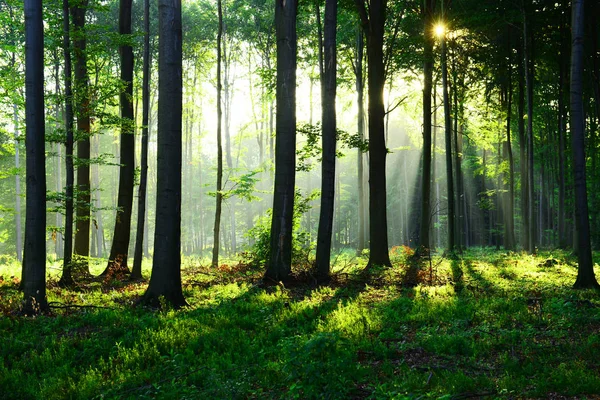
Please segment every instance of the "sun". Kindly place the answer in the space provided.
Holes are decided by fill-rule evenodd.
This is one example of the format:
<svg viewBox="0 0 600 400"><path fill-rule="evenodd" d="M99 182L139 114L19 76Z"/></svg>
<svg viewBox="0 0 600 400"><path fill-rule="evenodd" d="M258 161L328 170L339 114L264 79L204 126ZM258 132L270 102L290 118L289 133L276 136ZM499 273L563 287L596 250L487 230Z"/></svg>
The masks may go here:
<svg viewBox="0 0 600 400"><path fill-rule="evenodd" d="M436 37L443 37L446 31L446 28L444 24L440 22L441 23L437 23L434 27L434 33Z"/></svg>

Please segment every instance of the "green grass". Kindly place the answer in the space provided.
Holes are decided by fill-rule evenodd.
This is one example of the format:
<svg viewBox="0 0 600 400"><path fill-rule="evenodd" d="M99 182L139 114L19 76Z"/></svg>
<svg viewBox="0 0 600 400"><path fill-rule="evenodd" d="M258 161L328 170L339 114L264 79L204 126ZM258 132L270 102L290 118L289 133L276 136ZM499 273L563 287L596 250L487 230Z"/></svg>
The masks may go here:
<svg viewBox="0 0 600 400"><path fill-rule="evenodd" d="M184 262L184 293L191 307L181 310L152 310L132 306L147 284L85 281L77 291L65 290L56 286L58 269L49 268L48 298L52 305L68 308L52 308L52 314L29 318L16 316L21 297L17 287L20 271L16 262L0 266L0 397L29 399L152 398L170 399L249 398L397 398L470 398L484 395L493 398L544 398L553 395L591 397L600 391L600 299L597 292L570 290L576 274L574 261L560 251L533 256L474 249L455 261L435 258L411 275L402 254L394 253L395 268L372 271L370 277L360 273L365 260L341 256L337 273L331 285L317 288L307 283L285 288L281 286L264 287L259 284L261 272L242 264L224 265L217 272L190 258ZM99 273L105 265L100 261L91 270ZM143 272L149 274L149 262Z"/></svg>

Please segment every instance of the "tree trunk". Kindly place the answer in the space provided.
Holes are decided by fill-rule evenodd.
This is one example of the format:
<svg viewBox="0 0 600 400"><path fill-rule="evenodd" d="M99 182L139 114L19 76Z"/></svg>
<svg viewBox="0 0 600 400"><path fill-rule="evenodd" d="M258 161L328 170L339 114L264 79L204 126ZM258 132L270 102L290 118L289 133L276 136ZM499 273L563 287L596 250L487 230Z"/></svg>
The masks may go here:
<svg viewBox="0 0 600 400"><path fill-rule="evenodd" d="M559 82L558 105L558 134L559 138L558 142L559 186L558 223L558 244L560 248L566 248L567 244L566 225L566 208L565 204L566 196L566 185L565 180L566 172L565 163L566 141L566 132L567 112L565 102L565 93L568 83L567 65L568 59L568 42L566 29L565 24L561 26L561 52L559 62Z"/></svg>
<svg viewBox="0 0 600 400"><path fill-rule="evenodd" d="M149 125L150 73L151 58L149 38L150 36L150 10L149 0L144 0L144 37L142 91L142 131L141 154L141 163L140 180L138 196L138 205L137 228L134 255L134 262L130 279L142 279L142 267L144 238L147 237L147 225L146 221L147 215L146 207L147 203L148 158Z"/></svg>
<svg viewBox="0 0 600 400"><path fill-rule="evenodd" d="M368 108L369 132L369 209L370 255L367 269L374 265L392 266L389 257L387 223L386 184L386 163L387 149L385 143L384 121L385 113L383 98L383 91L385 83L385 70L383 58L383 48L384 28L386 17L387 0L374 0L370 2L368 7L364 0L355 0L367 40L368 74L368 90L369 104Z"/></svg>
<svg viewBox="0 0 600 400"><path fill-rule="evenodd" d="M455 196L453 180L452 153L452 121L450 112L450 100L448 90L447 50L445 35L441 40L441 45L442 57L441 61L442 67L442 75L443 97L444 106L445 128L446 167L447 179L447 200L448 228L447 249L449 253L455 252L455 235L456 229L455 206Z"/></svg>
<svg viewBox="0 0 600 400"><path fill-rule="evenodd" d="M68 0L63 0L63 44L64 66L65 96L65 126L66 130L65 159L66 166L65 221L63 271L59 284L66 286L73 285L72 270L73 240L74 194L74 177L73 154L74 134L73 130L74 126L73 105L72 76L72 64L70 48L70 28Z"/></svg>
<svg viewBox="0 0 600 400"><path fill-rule="evenodd" d="M506 141L504 147L509 164L508 188L508 192L505 203L506 204L505 219L504 247L508 250L515 250L514 219L514 200L515 196L514 189L514 162L512 150L511 133L511 121L512 99L512 68L510 55L509 53L507 69L508 79L506 93L506 108L507 112L506 121ZM510 30L508 35L508 46L509 50L512 50L510 40Z"/></svg>
<svg viewBox="0 0 600 400"><path fill-rule="evenodd" d="M427 255L431 246L430 239L430 226L432 218L431 211L431 169L432 147L432 108L431 104L432 94L433 66L433 47L432 24L434 4L434 0L426 0L423 11L424 27L424 58L423 69L424 77L423 100L423 159L422 192L421 217L420 225L419 244L418 251L423 253L423 255Z"/></svg>
<svg viewBox="0 0 600 400"><path fill-rule="evenodd" d="M364 84L363 69L364 47L364 35L360 28L357 33L355 69L357 100L358 113L357 122L357 130L359 138L363 140L365 136L364 131L365 124L364 101ZM363 163L364 157L362 149L357 149L357 170L358 206L358 242L357 253L360 255L365 248L365 234L366 228L365 219L365 212L364 171L364 167Z"/></svg>
<svg viewBox="0 0 600 400"><path fill-rule="evenodd" d="M526 233L528 237L528 246L527 251L532 254L535 250L535 230L534 193L534 165L533 142L534 138L533 133L533 106L534 64L532 59L533 33L530 26L531 22L526 9L524 11L524 58L526 91L527 107L527 154L528 184L527 188L528 208L527 212L529 221L529 229Z"/></svg>
<svg viewBox="0 0 600 400"><path fill-rule="evenodd" d="M15 150L15 167L17 172L15 175L15 213L16 239L15 243L16 247L16 255L17 261L22 262L23 260L22 256L23 246L22 238L23 232L22 234L21 197L21 188L20 165L19 125L18 107L15 103L14 108L14 128Z"/></svg>
<svg viewBox="0 0 600 400"><path fill-rule="evenodd" d="M323 74L321 78L322 134L323 149L322 154L322 170L321 203L316 252L316 272L318 279L325 280L329 279L334 203L336 167L336 95L337 63L336 40L337 12L337 0L326 0L324 22L324 57Z"/></svg>
<svg viewBox="0 0 600 400"><path fill-rule="evenodd" d="M105 276L111 274L129 274L128 261L129 244L130 240L135 168L135 142L134 129L135 125L133 105L133 75L134 63L132 46L128 44L122 44L118 47L121 58L121 78L124 88L120 95L121 124L119 182L117 208L113 239L107 267L101 275ZM128 41L130 39L124 35L131 35L131 22L132 0L120 0L119 13L119 30L122 40Z"/></svg>
<svg viewBox="0 0 600 400"><path fill-rule="evenodd" d="M572 0L572 36L570 96L570 121L573 152L573 163L574 175L576 223L578 235L578 259L579 265L577 278L574 287L578 289L589 288L600 288L594 274L591 246L587 198L584 133L585 129L585 123L583 105L583 65L584 43L584 0Z"/></svg>
<svg viewBox="0 0 600 400"><path fill-rule="evenodd" d="M25 22L25 74L26 144L26 211L23 271L24 312L28 315L46 311L48 307L46 294L46 194L45 157L44 82L44 33L42 16L43 12L41 0L25 0L24 4Z"/></svg>
<svg viewBox="0 0 600 400"><path fill-rule="evenodd" d="M218 267L220 240L220 224L221 220L223 196L222 192L223 164L222 133L222 45L223 29L222 6L222 1L218 0L218 22L217 49L217 177L216 200L216 206L213 233L214 233L212 257L212 267Z"/></svg>
<svg viewBox="0 0 600 400"><path fill-rule="evenodd" d="M158 86L160 95L158 103L157 168L157 194L154 251L152 272L149 285L142 301L159 306L162 298L174 306L179 307L186 305L181 286L181 257L180 253L181 237L181 195L182 145L182 47L181 2L168 0L159 0L159 79Z"/></svg>
<svg viewBox="0 0 600 400"><path fill-rule="evenodd" d="M270 259L267 266L265 278L275 281L284 281L289 279L291 270L293 217L295 186L296 119L296 89L297 41L296 28L297 0L276 0L275 11L275 18L277 45L277 72L276 95L277 108L276 129L275 174L272 221L271 226L270 251Z"/></svg>
<svg viewBox="0 0 600 400"><path fill-rule="evenodd" d="M518 80L518 85L519 89L517 111L518 109L518 127L520 159L521 207L521 217L522 221L521 238L523 248L526 252L530 247L529 242L530 220L528 211L529 209L528 202L528 172L526 154L527 154L526 147L524 113L525 115L525 83L524 74L525 72L523 51L524 45L524 39L517 48L517 55L519 67Z"/></svg>
<svg viewBox="0 0 600 400"><path fill-rule="evenodd" d="M90 247L90 169L88 161L90 157L90 107L86 47L86 38L84 30L88 0L83 0L71 9L76 37L73 41L75 58L75 99L77 114L77 130L80 138L77 143L77 158L81 161L77 167L77 188L76 211L76 225L74 249L74 254L79 256L77 262L83 266L84 272L89 272L88 260Z"/></svg>

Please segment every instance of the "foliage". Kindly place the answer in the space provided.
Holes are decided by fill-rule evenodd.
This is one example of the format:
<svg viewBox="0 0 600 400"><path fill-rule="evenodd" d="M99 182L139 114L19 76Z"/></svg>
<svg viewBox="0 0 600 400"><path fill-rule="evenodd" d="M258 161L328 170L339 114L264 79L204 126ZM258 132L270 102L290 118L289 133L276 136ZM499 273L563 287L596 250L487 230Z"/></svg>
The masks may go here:
<svg viewBox="0 0 600 400"><path fill-rule="evenodd" d="M533 256L474 249L455 262L435 257L432 262L439 264L436 282L419 284L412 288L403 288L404 264L367 277L352 269L327 287L258 287L261 271L242 264L223 265L215 270L187 258L183 272L184 291L191 307L178 311L165 309L157 311L131 306L144 289L145 282L82 282L78 292L59 288L53 274L48 291L54 314L30 318L15 317L13 313L20 302L18 264L4 259L0 268L0 342L0 387L13 398L77 399L104 398L445 398L483 397L506 398L591 397L600 391L600 380L596 372L600 335L597 293L569 289L576 271L567 253L555 252ZM92 266L100 271L104 265Z"/></svg>
<svg viewBox="0 0 600 400"><path fill-rule="evenodd" d="M322 129L320 123L314 124L304 123L297 126L297 133L304 135L307 139L305 143L297 152L298 157L296 171L310 171L314 165L310 160L315 158L319 163L322 150L320 146L320 138L322 134ZM351 134L338 128L336 131L336 138L341 147L351 149L356 148L363 152L368 151L368 140L362 138L357 134ZM344 155L341 151L337 150L336 157L343 157Z"/></svg>
<svg viewBox="0 0 600 400"><path fill-rule="evenodd" d="M310 252L314 248L314 244L310 238L310 233L301 228L301 221L303 216L311 207L310 202L319 196L319 192L315 191L307 196L304 197L299 189L296 188L293 218L292 247L292 265L297 266L308 262ZM264 266L269 259L270 255L270 249L272 209L268 209L265 216L259 216L257 222L245 235L254 240L254 244L250 246L246 254L250 256L250 261L257 266Z"/></svg>

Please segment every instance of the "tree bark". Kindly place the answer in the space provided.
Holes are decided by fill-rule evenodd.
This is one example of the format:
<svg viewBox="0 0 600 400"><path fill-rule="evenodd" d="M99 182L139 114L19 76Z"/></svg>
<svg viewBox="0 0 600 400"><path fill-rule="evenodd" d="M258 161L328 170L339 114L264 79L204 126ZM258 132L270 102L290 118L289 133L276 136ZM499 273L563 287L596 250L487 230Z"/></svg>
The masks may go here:
<svg viewBox="0 0 600 400"><path fill-rule="evenodd" d="M132 46L128 44L122 44L118 47L121 58L121 80L124 85L124 89L120 94L121 127L120 142L120 154L119 183L117 207L113 239L107 267L101 275L105 276L109 274L129 274L128 261L134 187L135 161L135 142L134 129L135 123L133 105L133 75L134 63ZM120 0L119 13L119 32L122 40L129 41L131 33L132 0Z"/></svg>
<svg viewBox="0 0 600 400"><path fill-rule="evenodd" d="M73 237L74 196L73 192L74 184L73 149L74 138L73 127L74 129L73 102L72 79L72 64L70 48L70 32L69 9L68 0L63 0L63 44L64 66L65 96L65 124L66 132L65 155L66 168L65 221L63 272L59 284L69 286L73 284L72 271Z"/></svg>
<svg viewBox="0 0 600 400"><path fill-rule="evenodd" d="M529 228L526 233L528 237L528 246L527 251L532 254L535 250L535 231L534 192L534 165L533 142L534 138L533 133L533 98L534 92L533 88L534 82L534 64L532 59L533 33L530 26L531 22L525 8L524 13L523 36L524 34L524 57L527 111L527 155L528 183L527 188Z"/></svg>
<svg viewBox="0 0 600 400"><path fill-rule="evenodd" d="M450 112L450 99L448 91L447 49L445 35L441 40L441 45L442 57L441 61L442 67L442 75L443 97L444 106L445 128L446 167L447 181L447 218L448 228L447 249L449 253L455 252L455 235L456 229L455 206L455 197L453 177L452 156L452 121Z"/></svg>
<svg viewBox="0 0 600 400"><path fill-rule="evenodd" d="M48 307L46 294L46 194L45 157L44 84L44 37L42 0L24 0L25 24L25 68L26 154L26 211L23 270L24 311L27 315L46 311Z"/></svg>
<svg viewBox="0 0 600 400"><path fill-rule="evenodd" d="M270 259L267 266L265 278L276 281L284 281L290 279L292 254L292 246L293 214L295 191L296 116L296 89L297 43L296 25L297 7L297 0L276 0L275 11L275 17L277 48L277 75L276 92L277 112L276 121L275 176L270 245Z"/></svg>
<svg viewBox="0 0 600 400"><path fill-rule="evenodd" d="M144 0L144 38L142 82L142 130L141 153L141 163L140 180L138 196L138 210L136 239L134 253L134 261L130 279L142 279L142 267L144 239L147 235L147 225L146 221L147 215L146 207L147 203L148 158L149 125L150 77L151 54L150 49L150 7L149 0Z"/></svg>
<svg viewBox="0 0 600 400"><path fill-rule="evenodd" d="M77 262L81 264L85 272L89 272L88 258L90 254L90 203L91 199L90 190L90 169L88 161L90 157L90 106L86 49L87 43L85 29L85 22L88 0L83 0L71 9L75 36L73 40L75 60L75 69L74 74L76 107L77 113L77 133L80 138L77 142L77 158L81 161L77 167L76 225L74 249L74 254L79 256Z"/></svg>
<svg viewBox="0 0 600 400"><path fill-rule="evenodd" d="M578 289L589 288L600 288L594 274L590 235L586 180L585 149L584 138L585 124L583 104L583 65L584 43L584 0L572 0L572 18L571 22L572 34L570 88L570 121L573 152L573 162L574 178L576 223L578 235L578 259L579 265L577 278L574 287Z"/></svg>
<svg viewBox="0 0 600 400"><path fill-rule="evenodd" d="M223 166L222 131L222 43L223 29L222 6L222 1L218 0L218 24L217 47L217 176L216 203L214 225L213 231L214 235L212 257L212 267L218 267L220 240L220 226L222 210L223 194L222 192Z"/></svg>
<svg viewBox="0 0 600 400"><path fill-rule="evenodd" d="M431 246L430 239L430 227L432 218L431 209L431 169L432 147L432 91L433 69L433 46L432 25L434 4L434 0L425 0L423 12L424 28L424 56L423 71L424 77L423 100L423 163L422 186L421 220L420 224L419 245L418 251L424 255L429 254L429 250Z"/></svg>
<svg viewBox="0 0 600 400"><path fill-rule="evenodd" d="M328 280L330 271L330 258L332 237L335 187L336 167L336 93L337 63L336 40L337 12L337 0L326 0L324 22L324 57L323 74L321 79L322 115L322 142L323 146L322 157L322 170L321 203L316 252L316 272L319 280Z"/></svg>
<svg viewBox="0 0 600 400"><path fill-rule="evenodd" d="M357 102L358 113L357 116L357 130L359 138L363 140L365 136L364 130L365 124L364 99L364 81L363 72L364 44L364 35L361 28L357 31L356 48L355 73L356 80ZM365 248L365 233L366 231L364 179L364 157L362 149L357 149L357 170L358 206L358 242L357 253L360 255Z"/></svg>
<svg viewBox="0 0 600 400"><path fill-rule="evenodd" d="M367 40L368 74L368 90L369 104L368 108L369 130L369 210L370 254L367 269L374 265L391 266L389 257L387 223L386 184L386 163L387 149L385 143L385 130L384 122L385 112L383 100L383 91L385 83L385 69L383 59L383 42L387 0L372 0L367 8L365 0L355 0Z"/></svg>
<svg viewBox="0 0 600 400"><path fill-rule="evenodd" d="M187 305L181 287L181 183L182 161L182 47L181 2L177 0L159 0L159 83L157 153L157 194L154 251L152 272L149 285L142 301L160 306L161 297L175 307Z"/></svg>

